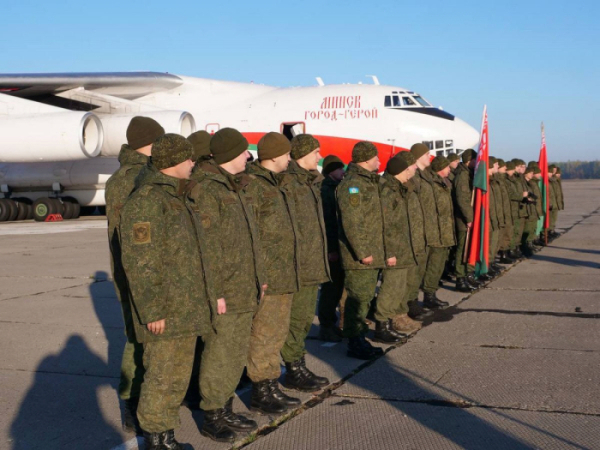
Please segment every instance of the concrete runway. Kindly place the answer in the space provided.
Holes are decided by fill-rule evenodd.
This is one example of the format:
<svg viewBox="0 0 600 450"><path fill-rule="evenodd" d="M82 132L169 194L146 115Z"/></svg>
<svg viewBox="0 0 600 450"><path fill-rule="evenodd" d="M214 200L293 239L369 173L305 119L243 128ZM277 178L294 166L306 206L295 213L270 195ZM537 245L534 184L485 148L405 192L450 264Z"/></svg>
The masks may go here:
<svg viewBox="0 0 600 450"><path fill-rule="evenodd" d="M318 395L300 394L304 406L284 417L254 416L262 428L256 436L241 435L236 445L253 450L413 449L452 448L481 449L600 449L600 181L564 182L567 210L560 213L558 228L567 232L529 260L516 264L484 289L470 296L456 293L448 286L440 290L439 296L454 305L440 313L406 344L387 348L385 356L367 363L345 357L345 344L325 344L312 338L308 342L308 366L331 379L332 385ZM119 402L116 391L124 339L120 309L111 283L105 223L103 217L56 223L7 223L0 225L0 422L0 449L138 449L136 437L121 432ZM182 407L177 439L198 449L229 449L231 445L215 443L199 435L203 414ZM239 390L234 408L244 412L249 401L248 388Z"/></svg>

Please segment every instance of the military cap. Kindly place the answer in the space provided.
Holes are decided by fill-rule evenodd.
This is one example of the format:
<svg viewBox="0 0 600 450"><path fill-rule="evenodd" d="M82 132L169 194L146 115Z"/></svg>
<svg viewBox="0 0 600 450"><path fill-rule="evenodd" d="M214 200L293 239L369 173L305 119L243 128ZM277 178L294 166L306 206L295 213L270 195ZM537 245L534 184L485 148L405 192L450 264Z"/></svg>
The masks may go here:
<svg viewBox="0 0 600 450"><path fill-rule="evenodd" d="M319 141L310 134L301 134L294 137L291 141L291 155L292 159L297 160L309 154L315 150L320 147Z"/></svg>
<svg viewBox="0 0 600 450"><path fill-rule="evenodd" d="M530 173L534 173L534 168L532 167L527 167L524 173L526 174Z"/></svg>
<svg viewBox="0 0 600 450"><path fill-rule="evenodd" d="M324 175L328 175L334 171L345 166L345 165L341 159L335 155L328 155L324 160L322 166L322 172Z"/></svg>
<svg viewBox="0 0 600 450"><path fill-rule="evenodd" d="M201 130L190 134L187 139L192 143L193 149L193 154L192 158L195 162L204 157L207 157L211 155L210 148L210 141L212 136L208 132Z"/></svg>
<svg viewBox="0 0 600 450"><path fill-rule="evenodd" d="M210 143L210 149L215 162L220 165L231 161L247 150L249 145L246 139L238 130L231 128L223 128L216 132L212 137Z"/></svg>
<svg viewBox="0 0 600 450"><path fill-rule="evenodd" d="M156 139L165 134L165 131L161 125L152 118L141 116L134 116L130 122L126 131L126 136L128 144L134 151L153 143Z"/></svg>
<svg viewBox="0 0 600 450"><path fill-rule="evenodd" d="M455 161L460 160L460 157L455 153L450 153L447 157L448 161L451 163Z"/></svg>
<svg viewBox="0 0 600 450"><path fill-rule="evenodd" d="M524 160L520 159L518 159L519 164L517 165L527 165L527 164Z"/></svg>
<svg viewBox="0 0 600 450"><path fill-rule="evenodd" d="M536 174L540 174L541 172L541 168L540 170L539 166L534 166L533 169L533 173Z"/></svg>
<svg viewBox="0 0 600 450"><path fill-rule="evenodd" d="M440 156L436 156L431 163L431 168L433 172L438 172L444 169L450 165L450 164L449 160L445 157L441 155Z"/></svg>
<svg viewBox="0 0 600 450"><path fill-rule="evenodd" d="M489 161L489 168L492 168L497 161L495 157L491 156L490 155L488 159Z"/></svg>
<svg viewBox="0 0 600 450"><path fill-rule="evenodd" d="M472 160L477 158L477 152L472 149L468 149L463 152L461 156L462 160L462 162L466 164L467 163Z"/></svg>
<svg viewBox="0 0 600 450"><path fill-rule="evenodd" d="M561 174L561 168L559 167L557 167L557 174Z"/></svg>
<svg viewBox="0 0 600 450"><path fill-rule="evenodd" d="M539 167L538 162L536 161L531 161L526 165L529 167Z"/></svg>
<svg viewBox="0 0 600 450"><path fill-rule="evenodd" d="M257 148L258 160L264 160L273 159L291 152L291 144L287 137L280 133L275 132L271 132L266 134L259 140Z"/></svg>
<svg viewBox="0 0 600 450"><path fill-rule="evenodd" d="M557 168L557 166L553 164L552 164L548 166L548 170L551 171L552 171Z"/></svg>
<svg viewBox="0 0 600 450"><path fill-rule="evenodd" d="M379 155L376 147L373 143L366 141L361 141L356 144L353 148L352 153L352 162L356 163L365 162Z"/></svg>
<svg viewBox="0 0 600 450"><path fill-rule="evenodd" d="M511 170L515 170L516 167L514 162L513 161L509 161L505 163L507 164L506 165L507 171Z"/></svg>
<svg viewBox="0 0 600 450"><path fill-rule="evenodd" d="M500 169L501 168L506 166L506 165L505 161L502 159L498 158L497 161Z"/></svg>
<svg viewBox="0 0 600 450"><path fill-rule="evenodd" d="M187 160L192 158L193 150L193 146L187 139L180 135L172 133L168 133L163 135L154 141L152 150L151 163L156 169L160 170L173 167Z"/></svg>
<svg viewBox="0 0 600 450"><path fill-rule="evenodd" d="M416 163L416 158L410 151L404 151L399 153L389 160L386 167L386 172L394 176L399 174L406 170L409 167Z"/></svg>
<svg viewBox="0 0 600 450"><path fill-rule="evenodd" d="M430 151L428 146L422 143L415 143L417 144L413 144L410 150L410 152L414 155L416 159L418 159L425 154L429 153L429 151Z"/></svg>

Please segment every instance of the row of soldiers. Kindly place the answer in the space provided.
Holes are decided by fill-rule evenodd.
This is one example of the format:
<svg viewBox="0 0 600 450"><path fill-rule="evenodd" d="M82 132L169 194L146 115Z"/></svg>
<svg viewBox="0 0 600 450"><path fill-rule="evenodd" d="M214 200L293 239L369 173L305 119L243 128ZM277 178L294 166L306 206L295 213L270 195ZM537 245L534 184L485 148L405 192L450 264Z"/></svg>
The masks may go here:
<svg viewBox="0 0 600 450"><path fill-rule="evenodd" d="M194 370L199 374L200 407L206 412L201 433L218 441L233 442L236 432L255 430L256 422L232 411L234 392L245 367L252 384L251 410L275 415L301 403L279 389L280 361L285 363L284 387L312 393L330 383L307 368L305 341L312 324L319 295L320 339L338 341L348 337L348 356L368 360L384 353L365 338L368 330L365 319L371 307L376 325L373 341L395 343L421 328L420 320L436 309L448 305L435 296L452 248L458 287L476 282L461 256L472 217L471 194L475 151L467 150L457 164L441 156L430 162L429 149L421 143L391 159L380 177L377 147L366 140L355 145L348 169L337 156L327 156L319 173L320 143L307 133L289 140L279 133L267 133L258 143L258 160L249 163L248 141L236 130L225 127L212 136L202 130L187 137L166 133L154 120L138 116L131 121L119 159L121 167L107 183L106 193L109 240L116 288L123 310L127 338L121 370L120 395L125 402L124 425L128 430L143 431L147 449L180 448L173 434L179 423L178 411ZM522 191L517 211L524 205L529 220L531 191ZM200 335L204 344L199 363L195 369L196 340ZM336 311L344 297L342 334ZM502 214L502 228L497 217L497 229L507 228L507 214ZM500 251L515 251L512 238ZM417 300L420 288L425 295L422 307ZM491 174L502 170L495 164L490 166ZM471 213L462 215L459 202ZM520 229L527 221L522 219L514 228Z"/></svg>

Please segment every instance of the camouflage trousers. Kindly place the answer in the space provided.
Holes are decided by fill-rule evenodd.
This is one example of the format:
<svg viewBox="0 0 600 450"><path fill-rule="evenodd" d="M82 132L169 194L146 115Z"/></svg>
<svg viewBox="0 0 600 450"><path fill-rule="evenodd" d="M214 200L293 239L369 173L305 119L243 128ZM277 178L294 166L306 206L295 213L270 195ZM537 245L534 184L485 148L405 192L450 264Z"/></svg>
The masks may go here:
<svg viewBox="0 0 600 450"><path fill-rule="evenodd" d="M364 322L375 294L379 273L379 269L359 269L355 270L346 270L344 284L348 295L344 310L344 335L349 338L364 335L368 332L368 328Z"/></svg>
<svg viewBox="0 0 600 450"><path fill-rule="evenodd" d="M200 387L201 401L200 406L203 410L208 411L223 408L226 402L233 396L247 362L252 323L253 311L243 313L228 313L217 315L213 324L217 332L203 337L204 343L204 350L201 358L200 369Z"/></svg>
<svg viewBox="0 0 600 450"><path fill-rule="evenodd" d="M558 215L558 210L551 210L550 213L550 230L553 231L555 230L555 227Z"/></svg>
<svg viewBox="0 0 600 450"><path fill-rule="evenodd" d="M457 243L455 251L455 273L457 278L461 278L466 277L470 273L474 271L474 268L463 261L467 237L467 230L456 227L456 235Z"/></svg>
<svg viewBox="0 0 600 450"><path fill-rule="evenodd" d="M512 240L513 231L514 225L511 218L505 225L505 227L501 229L501 233L499 239L499 244L498 246L499 250L506 251L510 249L511 240Z"/></svg>
<svg viewBox="0 0 600 450"><path fill-rule="evenodd" d="M419 291L425 275L427 267L427 263L430 247L427 247L426 252L418 256L417 257L417 265L410 268L409 270L407 286L408 294L408 301L410 301L418 299Z"/></svg>
<svg viewBox="0 0 600 450"><path fill-rule="evenodd" d="M280 360L280 352L285 342L289 328L293 294L285 294L281 295L265 295L260 304L253 318L247 364L247 372L250 379L255 383L266 380L279 378L281 373Z"/></svg>
<svg viewBox="0 0 600 450"><path fill-rule="evenodd" d="M535 235L536 230L537 226L537 217L533 218L534 219L529 218L525 223L524 229L521 241L523 245L534 241L536 236Z"/></svg>
<svg viewBox="0 0 600 450"><path fill-rule="evenodd" d="M319 322L322 327L335 327L337 319L336 309L345 296L344 283L344 273L340 260L336 262L330 262L330 270L332 281L322 284L318 305L318 314Z"/></svg>
<svg viewBox="0 0 600 450"><path fill-rule="evenodd" d="M513 233L511 238L510 247L511 251L515 249L520 245L522 236L524 231L525 222L528 219L519 217L515 219L513 227Z"/></svg>
<svg viewBox="0 0 600 450"><path fill-rule="evenodd" d="M423 290L425 293L432 294L438 290L439 286L439 282L443 273L450 248L448 247L429 247L425 273L423 279Z"/></svg>
<svg viewBox="0 0 600 450"><path fill-rule="evenodd" d="M124 325L124 329L127 339L123 353L118 391L121 399L126 400L133 398L139 398L142 384L144 380L144 372L143 357L144 349L143 344L136 342L131 303L127 298L125 301L120 302L122 310ZM116 286L118 293L118 287Z"/></svg>
<svg viewBox="0 0 600 450"><path fill-rule="evenodd" d="M386 269L382 271L382 282L377 299L377 305L374 318L378 321L385 321L392 318L398 314L404 314L408 313L408 277L410 268L402 268Z"/></svg>
<svg viewBox="0 0 600 450"><path fill-rule="evenodd" d="M180 425L179 414L179 409L187 389L191 374L196 342L196 336L152 341L144 344L143 362L146 370L137 413L141 428L146 431L156 433L176 428Z"/></svg>
<svg viewBox="0 0 600 450"><path fill-rule="evenodd" d="M289 363L297 361L303 357L306 352L305 347L305 340L310 330L315 314L319 285L314 286L307 286L301 287L299 291L293 295L290 319L290 325L286 340L282 348L281 353L284 362Z"/></svg>
<svg viewBox="0 0 600 450"><path fill-rule="evenodd" d="M493 263L495 259L496 255L498 251L499 237L502 229L492 230L490 226L489 235L489 239L488 260L489 264Z"/></svg>

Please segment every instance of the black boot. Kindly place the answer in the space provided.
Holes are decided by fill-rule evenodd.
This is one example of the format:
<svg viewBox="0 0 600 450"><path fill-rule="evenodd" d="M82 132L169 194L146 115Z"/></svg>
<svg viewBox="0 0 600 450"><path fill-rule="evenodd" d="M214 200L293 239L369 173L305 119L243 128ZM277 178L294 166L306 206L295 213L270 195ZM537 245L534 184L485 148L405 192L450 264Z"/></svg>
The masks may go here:
<svg viewBox="0 0 600 450"><path fill-rule="evenodd" d="M321 386L303 370L302 361L300 360L291 363L285 363L286 367L286 372L283 383L282 383L286 388L298 390L304 392L314 392L320 390Z"/></svg>
<svg viewBox="0 0 600 450"><path fill-rule="evenodd" d="M374 341L384 343L396 343L401 341L402 339L401 337L391 331L389 320L384 321L376 321L376 328L373 339Z"/></svg>
<svg viewBox="0 0 600 450"><path fill-rule="evenodd" d="M449 304L448 302L442 301L438 299L435 293L424 293L424 298L423 305L425 308L432 309L439 309L448 306Z"/></svg>
<svg viewBox="0 0 600 450"><path fill-rule="evenodd" d="M307 377L309 377L318 385L322 387L330 384L328 378L324 377L318 376L311 371L311 370L307 368L306 363L305 356L304 356L300 359L300 363L303 371Z"/></svg>
<svg viewBox="0 0 600 450"><path fill-rule="evenodd" d="M145 450L183 450L184 447L175 440L174 430L169 430L164 432L158 433L151 433L143 432L145 447L144 445Z"/></svg>
<svg viewBox="0 0 600 450"><path fill-rule="evenodd" d="M467 283L471 285L473 288L473 289L477 290L482 287L482 282L481 282L477 279L475 277L474 273L469 273L466 278Z"/></svg>
<svg viewBox="0 0 600 450"><path fill-rule="evenodd" d="M271 392L270 380L265 380L260 382L252 384L252 392L250 410L265 414L281 414L287 410L287 406L274 397Z"/></svg>
<svg viewBox="0 0 600 450"><path fill-rule="evenodd" d="M347 356L363 360L370 360L379 356L383 354L382 350L372 346L363 336L357 337L349 338L348 345ZM379 352L375 351L379 349Z"/></svg>
<svg viewBox="0 0 600 450"><path fill-rule="evenodd" d="M277 378L276 379L269 380L269 384L271 396L283 404L287 407L292 407L301 405L300 399L286 395L285 393L280 390Z"/></svg>
<svg viewBox="0 0 600 450"><path fill-rule="evenodd" d="M470 285L465 277L459 277L461 278L457 278L455 290L459 292L470 293L474 291L476 289L471 285Z"/></svg>
<svg viewBox="0 0 600 450"><path fill-rule="evenodd" d="M498 274L505 270L505 268L495 263L491 263L490 266L493 270L497 272Z"/></svg>
<svg viewBox="0 0 600 450"><path fill-rule="evenodd" d="M132 398L124 401L123 416L123 421L122 428L124 432L131 433L136 433L136 435L142 435L143 432L139 424L137 417L137 411L139 400L139 398Z"/></svg>
<svg viewBox="0 0 600 450"><path fill-rule="evenodd" d="M257 423L253 420L249 419L242 415L233 412L233 397L231 397L226 403L224 408L226 412L224 419L227 424L229 428L235 431L246 432L254 431L258 428Z"/></svg>
<svg viewBox="0 0 600 450"><path fill-rule="evenodd" d="M508 256L516 262L517 261L522 257L518 254L521 252L519 252L515 249L508 251Z"/></svg>
<svg viewBox="0 0 600 450"><path fill-rule="evenodd" d="M512 264L516 261L510 257L510 252L508 251L501 251L500 254L500 263L503 264Z"/></svg>
<svg viewBox="0 0 600 450"><path fill-rule="evenodd" d="M423 309L419 304L417 299L408 302L409 311L408 315L411 319L416 320L423 320L427 317L432 315L434 312Z"/></svg>
<svg viewBox="0 0 600 450"><path fill-rule="evenodd" d="M208 437L218 442L234 442L236 435L234 431L230 429L225 420L226 412L225 408L221 408L219 409L205 411L204 418L204 422L200 433L204 436Z"/></svg>

